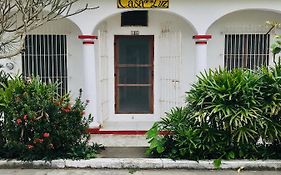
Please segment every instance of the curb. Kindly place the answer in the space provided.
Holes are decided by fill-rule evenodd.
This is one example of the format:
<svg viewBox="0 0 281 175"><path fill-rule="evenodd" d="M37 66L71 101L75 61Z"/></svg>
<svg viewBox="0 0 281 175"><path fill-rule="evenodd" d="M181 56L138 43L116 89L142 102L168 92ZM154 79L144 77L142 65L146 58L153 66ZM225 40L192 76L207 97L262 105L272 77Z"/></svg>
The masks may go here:
<svg viewBox="0 0 281 175"><path fill-rule="evenodd" d="M180 160L174 161L170 159L161 159L139 158L95 158L97 159L81 160L54 160L50 162L46 162L41 160L37 161L28 162L13 160L0 160L0 169L133 169L181 169L204 170L215 170L212 160L193 161L187 160ZM233 160L231 161L223 160L221 166L221 170L235 170L239 169L250 170L281 170L281 160L259 160L255 161L245 160Z"/></svg>

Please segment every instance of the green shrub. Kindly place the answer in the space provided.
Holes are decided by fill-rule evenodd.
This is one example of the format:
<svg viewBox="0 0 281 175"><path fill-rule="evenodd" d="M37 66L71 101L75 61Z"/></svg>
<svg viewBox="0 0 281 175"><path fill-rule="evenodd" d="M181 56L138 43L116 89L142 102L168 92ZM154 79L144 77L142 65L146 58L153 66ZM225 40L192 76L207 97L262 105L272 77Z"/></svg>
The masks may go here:
<svg viewBox="0 0 281 175"><path fill-rule="evenodd" d="M0 117L0 155L3 155L4 153L4 149L3 149L5 142L3 135L3 128L2 130L3 126L2 117Z"/></svg>
<svg viewBox="0 0 281 175"><path fill-rule="evenodd" d="M5 140L3 136L3 111L1 110L0 111L0 155L3 155L3 147L5 143ZM7 85L8 80L10 77L10 75L6 73L2 70L0 72L0 89L1 89L5 88L3 87ZM0 110L2 105L0 101Z"/></svg>
<svg viewBox="0 0 281 175"><path fill-rule="evenodd" d="M264 68L258 73L250 70L236 69L229 71L220 69L212 71L206 72L199 77L198 80L187 94L185 107L173 109L167 116L153 126L147 134L150 143L150 147L147 151L149 155L179 159L234 159L246 158L246 159L269 158L281 158L280 153L280 136L281 132L280 125L280 89L281 86L279 72L281 70L278 66L268 71ZM158 134L163 130L169 133L165 135ZM271 115L278 110L278 115ZM273 72L276 75L272 76ZM257 142L261 139L260 143Z"/></svg>
<svg viewBox="0 0 281 175"><path fill-rule="evenodd" d="M192 128L192 122L189 118L189 110L186 108L173 108L171 112L167 114L166 118L162 118L160 122L155 123L153 127L147 132L147 136L149 140L150 146L147 150L147 154L151 155L155 157L168 157L174 159L197 159L193 156L193 152L196 148L196 143L198 140L198 136L194 128ZM162 134L161 131L169 131Z"/></svg>
<svg viewBox="0 0 281 175"><path fill-rule="evenodd" d="M256 142L260 135L257 131L257 128L263 128L264 126L263 118L261 117L262 111L260 107L261 105L261 96L259 90L259 86L260 76L251 70L235 69L230 71L220 70L210 71L204 75L202 75L197 83L193 85L192 89L188 92L187 99L188 106L192 109L193 116L199 125L207 125L219 131L224 131L228 133L235 144L251 144Z"/></svg>
<svg viewBox="0 0 281 175"><path fill-rule="evenodd" d="M280 62L276 63L274 67L263 67L260 71L261 78L260 85L260 91L262 95L262 99L261 100L262 104L261 108L263 111L263 115L266 119L267 126L265 128L261 128L263 132L262 133L261 137L262 135L263 142L267 142L280 144L281 136L281 65Z"/></svg>
<svg viewBox="0 0 281 175"><path fill-rule="evenodd" d="M29 82L25 82L20 78L18 77L10 81L9 80L5 89L0 89L0 102L5 105L0 108L4 113L4 122L2 127L3 131L3 137L6 141L4 146L5 154L1 157L8 158L15 158L23 160L31 160L42 159L47 160L61 158L87 158L94 157L96 152L96 146L86 146L90 135L85 132L92 119L91 115L88 117L84 116L84 110L87 104L81 101L80 97L78 98L72 103L68 95L60 97L56 94L56 85L52 84L46 85L41 83L37 78Z"/></svg>

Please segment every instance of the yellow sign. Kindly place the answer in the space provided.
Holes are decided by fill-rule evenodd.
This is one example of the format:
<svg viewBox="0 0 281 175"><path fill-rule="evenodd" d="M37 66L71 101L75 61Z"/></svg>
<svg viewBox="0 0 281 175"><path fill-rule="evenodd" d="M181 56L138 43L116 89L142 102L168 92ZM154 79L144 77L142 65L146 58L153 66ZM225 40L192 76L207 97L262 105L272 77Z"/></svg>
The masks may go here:
<svg viewBox="0 0 281 175"><path fill-rule="evenodd" d="M117 3L118 8L136 8L140 9L153 8L169 8L169 0L117 0L118 4Z"/></svg>

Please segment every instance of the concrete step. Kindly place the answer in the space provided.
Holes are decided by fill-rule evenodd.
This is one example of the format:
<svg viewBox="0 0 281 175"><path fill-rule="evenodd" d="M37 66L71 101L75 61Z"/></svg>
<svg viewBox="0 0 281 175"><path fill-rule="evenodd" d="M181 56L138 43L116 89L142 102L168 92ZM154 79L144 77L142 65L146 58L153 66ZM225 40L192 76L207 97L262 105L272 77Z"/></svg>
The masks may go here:
<svg viewBox="0 0 281 175"><path fill-rule="evenodd" d="M98 156L98 157L103 158L146 158L145 151L149 145L146 139L146 135L128 135L108 134L92 134L91 137L90 142L94 142L100 144L102 144L105 148Z"/></svg>
<svg viewBox="0 0 281 175"><path fill-rule="evenodd" d="M125 135L107 134L92 134L91 137L90 142L94 142L100 144L101 144L106 147L122 147L126 148L131 147L148 147L149 145L145 135Z"/></svg>
<svg viewBox="0 0 281 175"><path fill-rule="evenodd" d="M101 151L101 153L97 156L100 158L146 158L149 157L145 155L145 150L146 152L147 147L105 147L105 150Z"/></svg>

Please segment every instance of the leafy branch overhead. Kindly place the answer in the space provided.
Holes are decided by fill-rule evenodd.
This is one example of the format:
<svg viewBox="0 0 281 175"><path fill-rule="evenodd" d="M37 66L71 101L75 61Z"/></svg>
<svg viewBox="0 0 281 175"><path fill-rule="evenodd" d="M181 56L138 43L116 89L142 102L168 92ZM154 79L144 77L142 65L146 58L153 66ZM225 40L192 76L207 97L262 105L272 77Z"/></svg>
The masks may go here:
<svg viewBox="0 0 281 175"><path fill-rule="evenodd" d="M47 22L69 17L75 15L79 14L85 11L98 8L97 6L93 7L89 7L89 5L85 4L80 8L76 8L79 4L80 0L1 0L0 3L0 59L6 58L10 58L17 55L22 51L25 37L29 32L41 26Z"/></svg>

